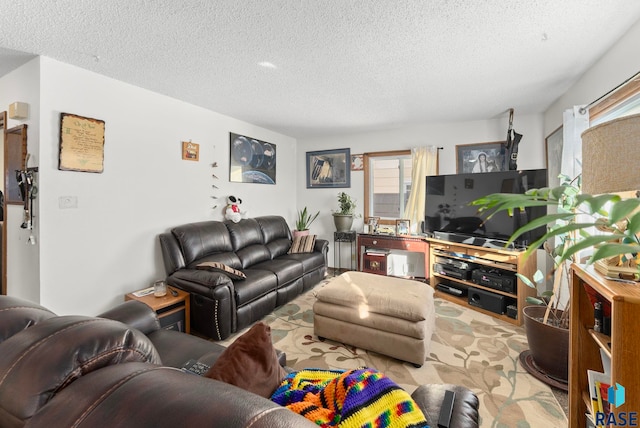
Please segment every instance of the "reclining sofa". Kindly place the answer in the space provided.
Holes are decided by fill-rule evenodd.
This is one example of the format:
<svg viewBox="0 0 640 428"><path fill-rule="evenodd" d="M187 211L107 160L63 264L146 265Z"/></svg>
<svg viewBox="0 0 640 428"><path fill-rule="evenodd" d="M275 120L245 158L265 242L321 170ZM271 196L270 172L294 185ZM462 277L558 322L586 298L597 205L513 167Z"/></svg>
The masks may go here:
<svg viewBox="0 0 640 428"><path fill-rule="evenodd" d="M61 427L91 428L114 427L128 428L151 427L159 428L190 427L208 427L297 428L317 426L303 417L260 396L226 383L185 372L179 368L192 359L212 366L226 348L212 341L172 330L161 329L156 312L139 301L127 301L97 317L79 316L59 316L42 306L14 297L0 296L0 428L54 428ZM457 390L450 427L474 428L478 426L478 397L465 387L448 385L422 385L411 394L419 407L436 420L446 388ZM282 366L287 357L280 352L279 362Z"/></svg>
<svg viewBox="0 0 640 428"><path fill-rule="evenodd" d="M238 224L231 221L208 221L181 225L159 235L159 239L167 277L167 284L191 293L191 328L198 333L215 340L221 340L253 323L312 287L325 277L327 265L328 241L317 238L311 252L289 254L293 241L291 232L284 218L279 216L265 216L241 220ZM232 273L208 270L197 266L208 262L216 262L238 271L247 278L238 277Z"/></svg>

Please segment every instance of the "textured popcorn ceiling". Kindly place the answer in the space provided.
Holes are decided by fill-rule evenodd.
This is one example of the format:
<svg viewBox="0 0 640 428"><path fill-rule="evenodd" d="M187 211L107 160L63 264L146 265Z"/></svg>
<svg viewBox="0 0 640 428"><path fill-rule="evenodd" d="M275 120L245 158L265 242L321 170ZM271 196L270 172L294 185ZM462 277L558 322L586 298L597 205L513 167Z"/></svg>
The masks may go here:
<svg viewBox="0 0 640 428"><path fill-rule="evenodd" d="M31 0L0 3L0 76L31 59L26 53L50 57L295 137L304 137L384 129L424 122L483 120L504 116L510 107L520 114L542 112L640 18L640 1L636 0L312 0Z"/></svg>

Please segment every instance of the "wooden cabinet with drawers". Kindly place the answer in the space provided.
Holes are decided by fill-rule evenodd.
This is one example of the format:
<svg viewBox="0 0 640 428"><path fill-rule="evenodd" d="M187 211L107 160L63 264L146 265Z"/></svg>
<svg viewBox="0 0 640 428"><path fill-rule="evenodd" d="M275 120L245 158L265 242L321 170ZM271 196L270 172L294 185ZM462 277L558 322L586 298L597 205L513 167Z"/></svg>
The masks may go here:
<svg viewBox="0 0 640 428"><path fill-rule="evenodd" d="M406 275L416 279L426 279L429 271L429 244L425 237L415 236L395 236L375 234L358 234L357 241L358 270L360 271L385 275L389 274L388 255L395 250L419 254L420 265L423 265L424 269L417 269L423 275Z"/></svg>

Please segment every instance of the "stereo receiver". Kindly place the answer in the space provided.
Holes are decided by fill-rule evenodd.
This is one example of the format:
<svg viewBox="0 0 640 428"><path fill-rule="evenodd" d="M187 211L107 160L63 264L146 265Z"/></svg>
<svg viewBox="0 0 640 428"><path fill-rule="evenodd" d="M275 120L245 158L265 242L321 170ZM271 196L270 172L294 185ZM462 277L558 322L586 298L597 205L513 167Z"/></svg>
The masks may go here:
<svg viewBox="0 0 640 428"><path fill-rule="evenodd" d="M473 270L471 281L477 284L510 293L514 293L516 289L516 278L515 274L505 272L494 269L489 269L491 270L481 268Z"/></svg>

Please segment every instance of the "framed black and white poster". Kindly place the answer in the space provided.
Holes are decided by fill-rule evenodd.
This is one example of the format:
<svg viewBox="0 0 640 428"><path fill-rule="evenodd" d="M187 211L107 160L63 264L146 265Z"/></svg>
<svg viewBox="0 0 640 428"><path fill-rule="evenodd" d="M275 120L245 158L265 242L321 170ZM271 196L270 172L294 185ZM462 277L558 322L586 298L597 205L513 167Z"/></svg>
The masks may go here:
<svg viewBox="0 0 640 428"><path fill-rule="evenodd" d="M230 158L229 181L234 182L268 184L276 184L276 145L249 137L233 133L230 133Z"/></svg>
<svg viewBox="0 0 640 428"><path fill-rule="evenodd" d="M490 143L482 143L474 144L456 145L457 173L475 173L500 171L502 167L504 159L504 142L494 142Z"/></svg>

